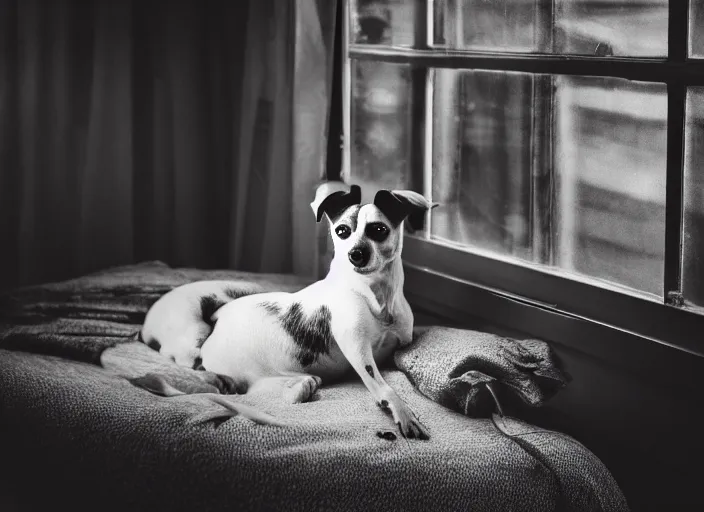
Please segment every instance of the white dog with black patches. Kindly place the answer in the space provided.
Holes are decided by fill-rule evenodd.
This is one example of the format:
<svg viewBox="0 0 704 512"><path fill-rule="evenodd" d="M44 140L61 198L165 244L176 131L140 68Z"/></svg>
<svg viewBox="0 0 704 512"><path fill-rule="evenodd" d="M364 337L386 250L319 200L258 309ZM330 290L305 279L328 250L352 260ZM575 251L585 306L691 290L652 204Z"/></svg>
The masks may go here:
<svg viewBox="0 0 704 512"><path fill-rule="evenodd" d="M414 317L403 292L404 276L401 258L404 224L415 230L422 228L426 213L433 205L420 194L410 191L378 191L372 204L361 205L361 189L354 185L345 191L320 187L311 206L319 223L327 215L334 244L334 256L325 278L295 293L274 292L237 296L228 281L202 281L178 287L160 298L148 312L142 332L143 341L183 365L205 370L209 374L223 376L226 382L225 391L242 393L283 378L286 398L293 403L309 400L321 384L343 378L351 367L358 374L378 405L391 414L402 435L409 438L428 439L428 432L407 405L382 377L376 365L388 359L396 348L411 343ZM215 400L233 411L263 423L284 424L280 421L220 398ZM157 378L143 386L165 395L183 394Z"/></svg>

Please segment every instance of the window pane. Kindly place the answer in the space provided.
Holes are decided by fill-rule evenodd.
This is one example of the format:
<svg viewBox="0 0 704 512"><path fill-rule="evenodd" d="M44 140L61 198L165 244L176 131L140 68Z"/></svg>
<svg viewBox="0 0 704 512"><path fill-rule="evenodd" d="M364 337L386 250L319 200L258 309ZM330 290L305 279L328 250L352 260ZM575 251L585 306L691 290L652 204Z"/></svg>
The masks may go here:
<svg viewBox="0 0 704 512"><path fill-rule="evenodd" d="M668 22L668 0L610 1L597 2L582 0L557 0L555 22L555 52L560 53L567 53L602 56L606 55L642 57L667 56Z"/></svg>
<svg viewBox="0 0 704 512"><path fill-rule="evenodd" d="M689 31L690 43L689 50L690 56L702 58L704 55L704 3L692 0L690 3L690 26Z"/></svg>
<svg viewBox="0 0 704 512"><path fill-rule="evenodd" d="M588 77L558 77L503 72L436 70L434 94L432 200L441 204L431 215L431 238L552 267L653 294L662 295L664 250L666 142L666 91L664 85Z"/></svg>
<svg viewBox="0 0 704 512"><path fill-rule="evenodd" d="M639 290L662 296L664 271L666 152L667 97L665 84L653 84L609 78L559 77L556 81L556 146L555 150L557 218L556 227L556 260L561 268L624 285Z"/></svg>
<svg viewBox="0 0 704 512"><path fill-rule="evenodd" d="M350 0L350 39L352 43L385 45L410 47L414 45L414 31L416 15L421 3L419 0Z"/></svg>
<svg viewBox="0 0 704 512"><path fill-rule="evenodd" d="M436 70L434 79L433 156L432 199L440 204L431 217L431 237L522 258L530 258L530 196L532 109L533 76L529 74L479 71Z"/></svg>
<svg viewBox="0 0 704 512"><path fill-rule="evenodd" d="M410 142L413 128L412 111L412 85L410 67L404 65L369 61L353 61L351 63L352 90L351 109L351 152L350 156L351 182L361 186L363 193L368 194L380 188L394 189L407 188L411 180L410 174L411 170Z"/></svg>
<svg viewBox="0 0 704 512"><path fill-rule="evenodd" d="M434 44L441 47L456 49L489 50L523 52L549 52L548 42L550 29L549 25L551 5L551 1L497 0L489 2L485 0L435 0L434 9Z"/></svg>
<svg viewBox="0 0 704 512"><path fill-rule="evenodd" d="M682 279L684 296L687 301L700 307L704 307L704 87L695 87L688 92L686 122L686 152L685 156L684 219L683 268Z"/></svg>
<svg viewBox="0 0 704 512"><path fill-rule="evenodd" d="M563 53L594 56L654 57L667 55L668 14L668 0L625 1L621 0L606 0L597 2L582 0L531 0L435 0L434 43L440 47L455 49L544 53Z"/></svg>

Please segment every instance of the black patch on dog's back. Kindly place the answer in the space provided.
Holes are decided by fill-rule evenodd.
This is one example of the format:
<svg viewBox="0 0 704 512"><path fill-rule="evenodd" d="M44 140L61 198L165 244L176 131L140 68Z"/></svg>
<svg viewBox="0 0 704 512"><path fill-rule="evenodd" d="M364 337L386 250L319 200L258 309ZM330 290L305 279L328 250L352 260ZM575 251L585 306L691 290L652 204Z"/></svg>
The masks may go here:
<svg viewBox="0 0 704 512"><path fill-rule="evenodd" d="M273 315L278 316L281 312L281 308L278 304L271 302L263 302L259 305L262 307L269 313Z"/></svg>
<svg viewBox="0 0 704 512"><path fill-rule="evenodd" d="M214 324L212 317L215 312L227 302L220 299L214 294L209 295L205 295L201 297L200 302L201 314L204 322L205 322L212 327Z"/></svg>
<svg viewBox="0 0 704 512"><path fill-rule="evenodd" d="M273 303L263 303L262 306L270 313L278 316L283 328L292 338L298 350L296 357L302 366L309 366L315 362L320 355L328 354L334 340L330 327L331 313L327 306L321 306L314 312L306 317L304 314L300 303L293 303L282 315L280 306Z"/></svg>
<svg viewBox="0 0 704 512"><path fill-rule="evenodd" d="M226 296L234 300L240 298L244 296L251 295L253 292L240 289L233 287L226 287L223 291Z"/></svg>

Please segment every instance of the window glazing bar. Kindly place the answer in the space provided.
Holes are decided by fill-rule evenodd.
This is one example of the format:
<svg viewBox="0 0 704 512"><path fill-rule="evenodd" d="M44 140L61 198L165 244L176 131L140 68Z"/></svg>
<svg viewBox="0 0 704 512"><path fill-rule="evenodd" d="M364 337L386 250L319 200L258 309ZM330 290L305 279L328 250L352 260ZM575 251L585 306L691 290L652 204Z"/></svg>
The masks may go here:
<svg viewBox="0 0 704 512"><path fill-rule="evenodd" d="M666 180L665 258L664 281L665 303L675 306L683 306L681 277L682 265L684 149L686 94L686 77L674 76L668 83L667 169ZM688 51L688 19L689 9L688 2L670 0L669 5L668 30L668 63L673 66L686 66Z"/></svg>
<svg viewBox="0 0 704 512"><path fill-rule="evenodd" d="M437 51L391 47L351 44L348 53L352 59L411 64L419 67L457 69L501 70L519 72L565 75L614 77L632 80L668 83L683 83L687 85L704 85L704 60L677 61L673 60L611 57L591 57L537 54L521 54L474 52Z"/></svg>

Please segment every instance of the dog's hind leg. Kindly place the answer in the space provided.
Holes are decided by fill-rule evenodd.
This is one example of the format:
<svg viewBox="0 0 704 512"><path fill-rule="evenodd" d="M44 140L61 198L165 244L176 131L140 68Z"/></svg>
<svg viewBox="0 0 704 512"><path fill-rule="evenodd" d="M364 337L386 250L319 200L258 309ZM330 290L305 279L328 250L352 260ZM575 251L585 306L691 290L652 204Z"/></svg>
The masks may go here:
<svg viewBox="0 0 704 512"><path fill-rule="evenodd" d="M185 389L180 389L168 382L166 376L158 374L151 373L140 377L128 380L133 384L155 394L166 397L176 397L186 395L198 395L206 396L209 400L222 406L223 408L202 413L192 418L195 423L207 422L216 419L226 419L238 415L260 424L279 426L285 426L286 423L254 407L231 400L219 393L219 389L206 390L201 388L194 388L185 383L174 383Z"/></svg>
<svg viewBox="0 0 704 512"><path fill-rule="evenodd" d="M245 394L248 389L248 383L245 381L237 381L229 376L208 371L201 366L200 368L196 368L198 377L206 383L215 387L222 394Z"/></svg>
<svg viewBox="0 0 704 512"><path fill-rule="evenodd" d="M310 400L321 385L322 381L320 377L311 375L300 375L302 376L293 377L287 380L284 385L284 397L287 402L292 403L302 403Z"/></svg>
<svg viewBox="0 0 704 512"><path fill-rule="evenodd" d="M322 380L320 377L306 374L291 372L287 372L276 376L257 378L253 380L247 392L257 395L267 395L277 401L279 397L283 397L284 402L292 404L310 401L322 384Z"/></svg>

